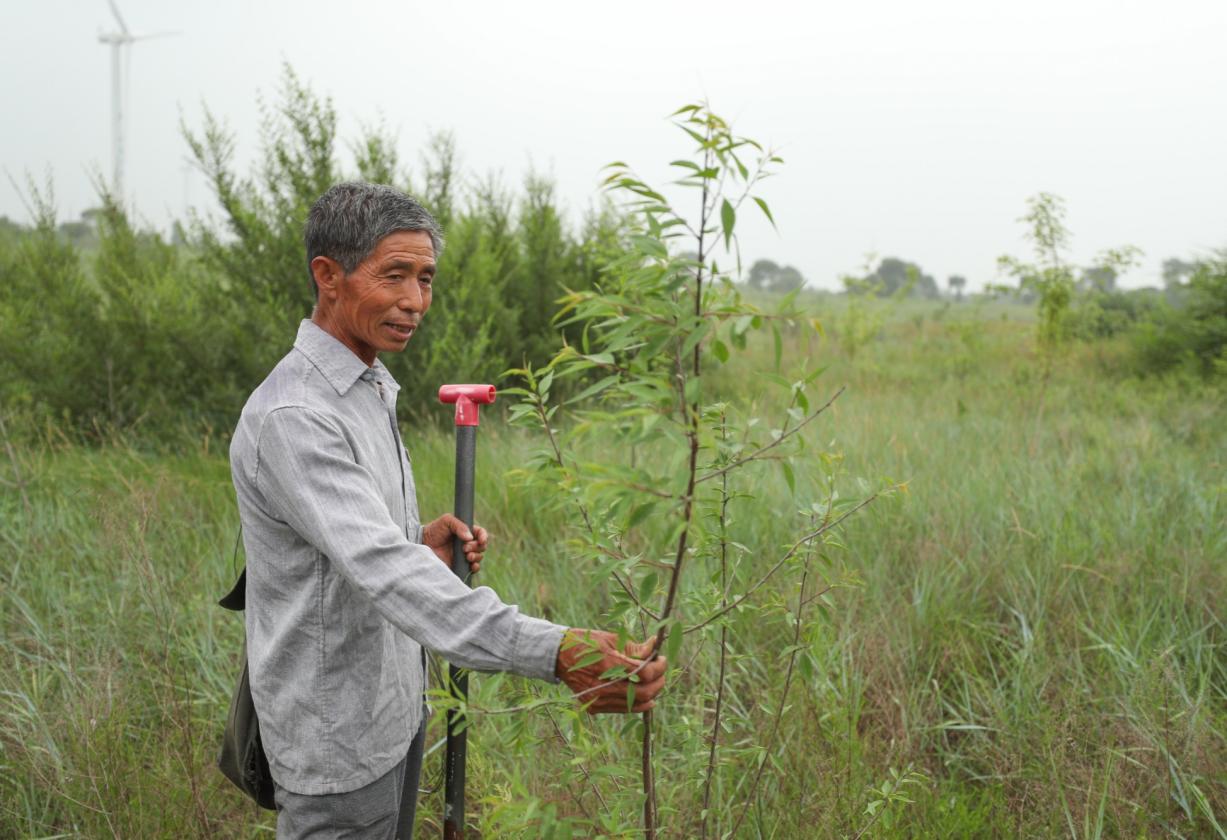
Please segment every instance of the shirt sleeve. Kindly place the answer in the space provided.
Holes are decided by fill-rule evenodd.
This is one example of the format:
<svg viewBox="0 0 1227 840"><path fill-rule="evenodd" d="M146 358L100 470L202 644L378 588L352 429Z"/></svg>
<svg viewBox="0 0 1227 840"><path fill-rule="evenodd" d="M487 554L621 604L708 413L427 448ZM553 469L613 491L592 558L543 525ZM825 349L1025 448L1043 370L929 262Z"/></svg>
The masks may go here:
<svg viewBox="0 0 1227 840"><path fill-rule="evenodd" d="M304 407L282 407L270 413L264 420L257 445L256 486L274 514L330 559L335 568L398 629L455 664L475 670L503 671L554 682L557 655L565 627L521 614L516 606L504 604L490 587L467 588L426 546L409 541L388 513L371 472L356 461L352 449L338 427L321 414Z"/></svg>

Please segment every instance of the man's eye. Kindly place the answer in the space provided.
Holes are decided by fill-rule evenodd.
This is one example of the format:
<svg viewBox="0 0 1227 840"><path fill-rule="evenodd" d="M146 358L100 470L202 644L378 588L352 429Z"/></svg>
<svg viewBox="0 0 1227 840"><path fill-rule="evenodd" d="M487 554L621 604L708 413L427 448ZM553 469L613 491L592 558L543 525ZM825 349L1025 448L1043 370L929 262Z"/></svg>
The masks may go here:
<svg viewBox="0 0 1227 840"><path fill-rule="evenodd" d="M433 276L423 276L419 278L419 282L420 282L426 285L431 285L433 281Z"/></svg>

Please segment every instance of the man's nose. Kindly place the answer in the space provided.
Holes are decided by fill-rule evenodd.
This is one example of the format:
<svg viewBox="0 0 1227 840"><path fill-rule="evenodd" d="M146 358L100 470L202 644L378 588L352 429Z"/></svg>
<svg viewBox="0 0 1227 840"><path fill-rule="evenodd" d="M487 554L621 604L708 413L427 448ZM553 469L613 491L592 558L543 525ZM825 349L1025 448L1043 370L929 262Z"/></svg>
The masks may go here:
<svg viewBox="0 0 1227 840"><path fill-rule="evenodd" d="M398 306L403 310L413 312L419 312L423 311L424 305L424 297L421 289L418 283L410 281L403 290L398 302Z"/></svg>

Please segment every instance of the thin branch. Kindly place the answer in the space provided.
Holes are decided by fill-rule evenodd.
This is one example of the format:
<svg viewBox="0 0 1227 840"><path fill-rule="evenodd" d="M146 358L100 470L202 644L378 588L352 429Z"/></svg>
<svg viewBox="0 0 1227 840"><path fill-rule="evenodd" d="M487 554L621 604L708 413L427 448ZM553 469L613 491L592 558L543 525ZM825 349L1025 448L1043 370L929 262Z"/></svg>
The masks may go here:
<svg viewBox="0 0 1227 840"><path fill-rule="evenodd" d="M556 463L560 469L567 470L561 449L539 393L533 392L534 406L552 448ZM625 560L625 555L615 552L601 544L597 536L587 508L582 501L576 498L575 502L580 512L593 545L599 551L609 556ZM631 587L615 572L613 576L640 609L652 616L655 621L658 617L655 613L643 605ZM641 633L646 632L640 619Z"/></svg>
<svg viewBox="0 0 1227 840"><path fill-rule="evenodd" d="M906 772L903 776L896 778L894 782L886 796L883 807L879 808L872 816L870 820L853 836L852 840L860 840L878 820L884 812L888 810L891 802L891 798L902 786L908 775Z"/></svg>
<svg viewBox="0 0 1227 840"><path fill-rule="evenodd" d="M600 803L603 810L608 812L608 805L583 761L578 759L571 743L562 731L552 713L547 707L546 714L556 735L579 768L585 779ZM579 794L568 788L574 800L583 812L585 817L591 821L593 817L584 804ZM537 694L537 690L534 685L532 693Z"/></svg>
<svg viewBox="0 0 1227 840"><path fill-rule="evenodd" d="M765 453L773 449L802 430L815 419L827 410L846 389L846 386L841 386L830 398L826 403L806 417L797 426L790 428L786 427L775 439L746 456L736 459L723 467L700 476L695 483L701 483L724 474L741 466L746 463L762 458Z"/></svg>
<svg viewBox="0 0 1227 840"><path fill-rule="evenodd" d="M752 802L766 766L770 752L775 743L790 689L795 667L796 658L799 652L799 641L803 626L804 602L805 589L808 578L810 561L812 557L812 550L806 559L801 581L797 608L794 614L795 621L794 636L785 679L777 709L772 723L772 727L747 797L747 802ZM735 837L750 808L743 808L739 814L729 836Z"/></svg>
<svg viewBox="0 0 1227 840"><path fill-rule="evenodd" d="M802 547L831 529L837 526L849 517L877 499L880 493L874 493L834 520L823 525L800 539L781 557L779 561L748 589L726 607L720 609L698 624L683 629L683 633L687 634L700 630L741 605L774 575Z"/></svg>
<svg viewBox="0 0 1227 840"><path fill-rule="evenodd" d="M603 484L620 486L671 501L685 501L684 497L646 485L626 480L608 479L599 482L593 482L598 485Z"/></svg>
<svg viewBox="0 0 1227 840"><path fill-rule="evenodd" d="M705 772L703 802L701 824L701 837L706 839L707 833L712 783L715 773L717 752L726 676L727 652L727 626L721 625L719 671L707 766ZM727 606L727 566L728 554L727 511L730 498L728 490L728 478L727 473L721 476L720 550L722 606ZM721 419L721 440L727 440L727 425L722 412ZM719 819L716 823L716 831L719 832Z"/></svg>
<svg viewBox="0 0 1227 840"><path fill-rule="evenodd" d="M636 606L645 613L649 615L654 621L659 621L659 616L642 602L628 582L624 580L615 569L612 574L614 578Z"/></svg>

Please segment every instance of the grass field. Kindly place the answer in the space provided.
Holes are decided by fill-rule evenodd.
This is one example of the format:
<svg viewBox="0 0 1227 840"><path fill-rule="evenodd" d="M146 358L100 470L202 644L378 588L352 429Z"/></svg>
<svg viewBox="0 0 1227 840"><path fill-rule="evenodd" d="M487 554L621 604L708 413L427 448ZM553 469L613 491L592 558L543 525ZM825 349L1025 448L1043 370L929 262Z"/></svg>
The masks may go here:
<svg viewBox="0 0 1227 840"><path fill-rule="evenodd" d="M733 617L730 698L739 711L715 785L720 830L746 837L1227 837L1227 423L1224 393L1191 381L1130 379L1111 372L1123 347L1076 346L1043 388L1023 310L909 306L851 356L836 334L847 312L818 310L830 337L797 334L785 340L785 365L811 358L831 365L820 382L849 389L808 433L842 454L847 475L907 481L908 493L880 501L849 522L825 569L856 573L862 585L836 590L830 604L809 612L802 636L813 663L794 678L761 786L745 801L784 683L781 651L794 633L783 611ZM213 603L231 584L236 520L224 437L195 436L172 451L152 452L125 438L91 448L9 424L12 447L0 454L0 733L0 837L270 837L272 822L228 787L213 765L236 665L242 623ZM613 717L584 722L538 712L479 716L470 732L472 813L484 836L540 836L551 819L597 814L608 835L634 836L639 812L629 807L637 747ZM591 624L603 601L569 557L561 517L502 479L539 441L489 421L482 429L478 512L497 540L482 576L507 599L562 623ZM662 732L687 759L661 770L661 811L666 837L697 837L710 699L705 673L677 671L659 710ZM445 511L452 491L450 431L405 429L426 517ZM782 489L765 483L737 513L742 541L769 553L788 541ZM928 779L880 819L867 814L868 790L909 766ZM770 362L768 347L753 348L715 383L734 400L757 400L754 370ZM483 676L475 679L477 705L502 706L530 691L520 680ZM423 836L436 832L441 797L426 793L419 810ZM425 783L437 784L441 755L429 758Z"/></svg>

